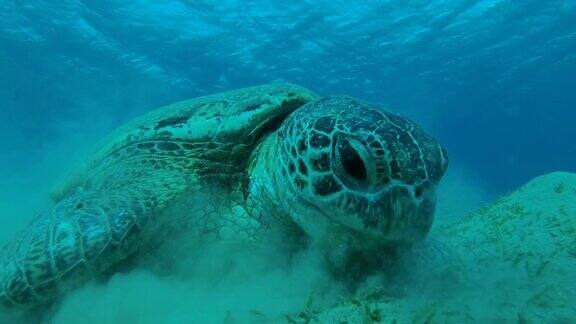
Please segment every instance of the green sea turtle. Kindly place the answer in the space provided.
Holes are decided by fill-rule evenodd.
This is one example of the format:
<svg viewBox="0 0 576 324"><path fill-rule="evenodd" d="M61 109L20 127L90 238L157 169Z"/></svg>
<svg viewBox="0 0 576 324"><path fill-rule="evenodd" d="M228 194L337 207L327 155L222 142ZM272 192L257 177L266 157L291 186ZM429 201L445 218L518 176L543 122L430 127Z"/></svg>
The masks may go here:
<svg viewBox="0 0 576 324"><path fill-rule="evenodd" d="M355 234L357 245L410 243L422 240L430 230L435 206L435 189L447 166L446 153L436 141L407 119L376 106L343 96L319 97L300 86L278 83L225 92L176 103L149 113L114 132L86 165L54 195L55 205L52 211L35 219L0 255L0 303L7 309L20 309L45 303L93 278L110 271L116 265L141 250L168 240L167 233L178 229L169 210L200 196L205 200L178 210L193 218L185 221L195 235L225 240L259 242L264 234L289 235L295 228L315 239L333 243L345 231Z"/></svg>

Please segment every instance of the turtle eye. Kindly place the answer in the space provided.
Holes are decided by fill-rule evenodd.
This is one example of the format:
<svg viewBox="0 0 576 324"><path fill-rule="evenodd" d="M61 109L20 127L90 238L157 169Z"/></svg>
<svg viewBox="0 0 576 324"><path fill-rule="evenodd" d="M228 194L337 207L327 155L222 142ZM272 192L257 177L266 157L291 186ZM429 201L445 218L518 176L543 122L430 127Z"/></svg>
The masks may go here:
<svg viewBox="0 0 576 324"><path fill-rule="evenodd" d="M367 170L364 162L358 151L354 148L350 142L346 140L341 142L340 149L340 160L343 170L350 176L358 180L367 180Z"/></svg>

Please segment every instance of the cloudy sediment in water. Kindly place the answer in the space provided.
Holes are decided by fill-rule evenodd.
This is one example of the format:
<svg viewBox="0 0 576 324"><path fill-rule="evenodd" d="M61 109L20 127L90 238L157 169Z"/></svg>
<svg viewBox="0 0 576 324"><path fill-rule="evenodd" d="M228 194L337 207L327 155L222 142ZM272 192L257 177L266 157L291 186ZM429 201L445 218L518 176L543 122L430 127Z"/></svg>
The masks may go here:
<svg viewBox="0 0 576 324"><path fill-rule="evenodd" d="M161 105L216 92L282 80L305 86L320 95L344 94L384 105L411 118L436 137L449 151L451 165L438 191L437 223L449 222L513 190L538 175L557 170L575 171L576 147L574 136L576 94L573 90L576 65L576 0L480 1L377 1L351 4L347 1L136 1L10 1L0 1L0 243L8 242L36 215L50 210L49 191L96 148L107 133L133 118ZM180 256L176 272L167 275L154 270L153 260L134 271L115 275L106 283L92 283L72 293L43 318L48 323L76 323L80 312L86 323L118 322L175 323L206 320L214 322L285 318L283 314L304 310L312 295L317 308L351 295L342 282L332 279L319 263L318 250L301 251L288 265L264 252L253 254L216 246ZM229 271L217 283L209 270L228 267ZM379 280L377 275L359 287L369 287Z"/></svg>

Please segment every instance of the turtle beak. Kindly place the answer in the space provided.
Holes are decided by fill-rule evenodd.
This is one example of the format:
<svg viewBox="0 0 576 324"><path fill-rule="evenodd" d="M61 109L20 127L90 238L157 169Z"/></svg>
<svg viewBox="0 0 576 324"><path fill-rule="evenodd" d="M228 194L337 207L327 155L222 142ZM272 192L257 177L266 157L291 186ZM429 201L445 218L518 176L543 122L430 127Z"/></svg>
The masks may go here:
<svg viewBox="0 0 576 324"><path fill-rule="evenodd" d="M430 184L430 187L422 188L417 192L408 186L396 186L378 195L367 199L362 196L353 196L333 205L330 209L332 213L310 203L308 210L317 212L323 215L332 222L346 227L359 234L381 242L393 244L409 244L423 240L429 232L433 222L435 206L435 199L434 188Z"/></svg>
<svg viewBox="0 0 576 324"><path fill-rule="evenodd" d="M410 190L403 187L396 187L384 193L373 203L364 217L364 222L368 231L373 233L386 241L402 243L410 243L424 239L430 230L433 220L435 205L434 191L425 189L418 193L418 197Z"/></svg>

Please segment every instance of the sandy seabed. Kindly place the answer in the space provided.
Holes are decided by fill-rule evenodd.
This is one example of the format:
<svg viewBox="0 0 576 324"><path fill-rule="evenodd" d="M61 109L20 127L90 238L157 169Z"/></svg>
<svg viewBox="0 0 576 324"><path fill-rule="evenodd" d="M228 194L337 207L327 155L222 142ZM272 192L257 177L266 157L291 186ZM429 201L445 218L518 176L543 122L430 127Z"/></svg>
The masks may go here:
<svg viewBox="0 0 576 324"><path fill-rule="evenodd" d="M72 293L40 319L18 321L25 323L198 323L405 323L551 322L566 323L576 321L576 224L576 173L556 172L536 178L516 191L472 212L466 212L469 208L481 204L486 196L459 175L448 179L440 196L438 219L429 237L443 257L414 259L398 278L373 275L360 282L353 293L342 283L331 278L321 265L318 251L304 251L287 265L264 254L244 253L235 248L209 247L192 253L177 266L177 275L164 275L145 268L115 275L107 283L91 283ZM34 203L0 200L2 210L20 214L45 207L46 201L39 199ZM0 238L4 241L26 222L24 217L5 227Z"/></svg>

